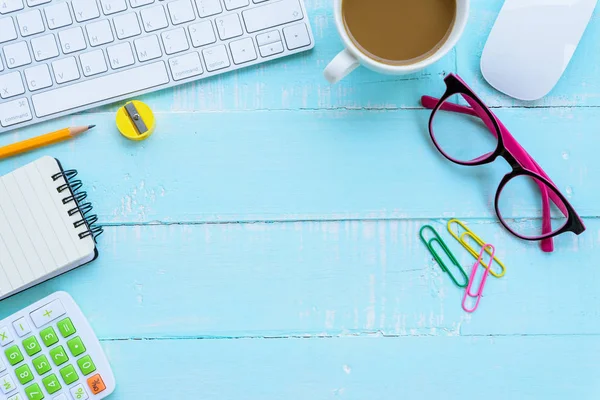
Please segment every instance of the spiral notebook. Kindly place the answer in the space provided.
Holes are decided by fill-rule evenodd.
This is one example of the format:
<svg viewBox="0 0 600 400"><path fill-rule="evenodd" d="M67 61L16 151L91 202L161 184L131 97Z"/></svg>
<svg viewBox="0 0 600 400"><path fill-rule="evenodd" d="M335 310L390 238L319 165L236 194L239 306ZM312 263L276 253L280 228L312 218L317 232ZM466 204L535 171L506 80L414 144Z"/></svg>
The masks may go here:
<svg viewBox="0 0 600 400"><path fill-rule="evenodd" d="M94 260L98 255L95 238L102 232L102 228L95 225L98 217L91 215L92 205L86 201L87 194L81 190L83 186L82 182L76 179L77 170L63 170L59 161L51 157L43 157L8 174L0 177L0 300Z"/></svg>

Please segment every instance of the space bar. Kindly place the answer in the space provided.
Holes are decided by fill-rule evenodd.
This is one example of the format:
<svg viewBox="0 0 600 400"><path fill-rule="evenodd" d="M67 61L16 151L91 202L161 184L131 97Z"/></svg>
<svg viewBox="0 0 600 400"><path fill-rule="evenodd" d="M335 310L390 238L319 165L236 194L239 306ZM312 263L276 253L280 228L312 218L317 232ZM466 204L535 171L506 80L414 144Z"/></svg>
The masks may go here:
<svg viewBox="0 0 600 400"><path fill-rule="evenodd" d="M41 118L50 115L78 108L125 95L169 83L169 78L164 61L154 63L130 69L56 89L33 95L32 100L36 115Z"/></svg>

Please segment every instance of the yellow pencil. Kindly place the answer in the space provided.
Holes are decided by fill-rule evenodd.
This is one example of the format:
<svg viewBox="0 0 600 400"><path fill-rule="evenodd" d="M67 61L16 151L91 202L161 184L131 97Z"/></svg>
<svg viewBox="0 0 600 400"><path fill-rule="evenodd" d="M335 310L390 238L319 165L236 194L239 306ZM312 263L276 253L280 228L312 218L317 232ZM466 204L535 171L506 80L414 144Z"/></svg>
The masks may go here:
<svg viewBox="0 0 600 400"><path fill-rule="evenodd" d="M90 125L88 126L83 126L67 128L50 133L6 146L0 148L0 159L6 158L20 154L42 147L70 139L94 127L96 125Z"/></svg>

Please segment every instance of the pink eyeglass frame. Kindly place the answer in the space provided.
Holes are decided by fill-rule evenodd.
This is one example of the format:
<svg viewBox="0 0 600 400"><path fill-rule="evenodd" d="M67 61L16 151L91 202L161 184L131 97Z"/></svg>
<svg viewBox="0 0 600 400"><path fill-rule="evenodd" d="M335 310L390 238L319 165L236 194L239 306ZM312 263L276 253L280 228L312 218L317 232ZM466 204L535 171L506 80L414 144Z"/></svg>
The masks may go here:
<svg viewBox="0 0 600 400"><path fill-rule="evenodd" d="M569 231L578 235L585 231L585 225L572 206L544 171L517 141L503 124L460 77L451 73L444 80L448 89L440 99L424 95L421 100L423 106L433 110L429 122L429 130L431 138L436 147L446 158L455 163L467 166L481 165L493 162L499 156L504 158L511 166L513 171L505 176L500 183L495 198L495 209L500 221L507 230L521 239L534 241L541 240L541 249L546 252L552 252L554 248L553 237ZM478 117L485 123L488 129L498 140L496 149L492 152L466 162L455 159L445 153L436 140L433 128L433 120L436 113L439 109ZM528 237L515 232L504 220L499 209L499 200L500 194L505 185L513 178L522 175L530 176L538 180L537 184L540 189L542 200L542 234L536 237ZM550 208L550 199L568 220L559 230L552 232ZM459 93L471 107L446 102L447 98Z"/></svg>

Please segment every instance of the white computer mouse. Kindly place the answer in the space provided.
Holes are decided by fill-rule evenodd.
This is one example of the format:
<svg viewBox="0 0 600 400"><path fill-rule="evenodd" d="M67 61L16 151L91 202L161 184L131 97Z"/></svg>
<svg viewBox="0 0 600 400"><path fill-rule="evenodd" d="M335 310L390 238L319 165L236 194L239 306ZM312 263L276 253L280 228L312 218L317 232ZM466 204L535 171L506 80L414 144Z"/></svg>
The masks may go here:
<svg viewBox="0 0 600 400"><path fill-rule="evenodd" d="M484 48L481 60L482 74L491 86L512 97L522 100L537 100L548 94L557 83L567 67L592 16L597 0L506 0L496 21Z"/></svg>

